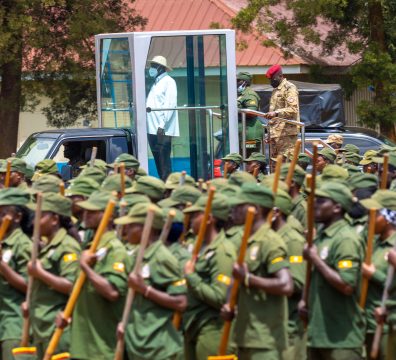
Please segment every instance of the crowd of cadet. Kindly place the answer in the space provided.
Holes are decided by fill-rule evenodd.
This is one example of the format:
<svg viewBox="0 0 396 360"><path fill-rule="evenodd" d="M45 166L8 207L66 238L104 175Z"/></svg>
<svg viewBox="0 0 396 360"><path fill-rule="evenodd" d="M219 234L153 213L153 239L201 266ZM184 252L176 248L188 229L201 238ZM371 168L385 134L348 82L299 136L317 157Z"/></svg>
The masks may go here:
<svg viewBox="0 0 396 360"><path fill-rule="evenodd" d="M383 327L378 359L396 359L396 279L386 275L396 266L396 148L384 146L361 155L358 148L350 144L343 146L341 135L330 135L327 142L332 148L319 149L316 164L317 173L313 212L315 225L313 246L306 246L307 222L307 202L311 187L306 183L312 159L306 154L299 154L291 181L286 183L293 153L284 154L276 193L274 193L275 174L267 174L270 166L262 154L253 151L246 160L238 154L230 154L223 158L226 175L207 182L197 181L184 173L171 173L165 182L145 173L131 154L121 154L112 165L97 159L81 168L81 172L64 187L54 162L46 159L37 164L33 173L22 159L14 158L0 161L0 221L10 218L10 224L1 241L0 272L0 360L27 358L43 359L56 327L64 330L52 359L114 360L117 340L125 340L124 360L205 360L211 356L218 359L263 360L346 360L369 359L376 327ZM116 207L95 252L89 250L111 198L116 202ZM133 272L149 208L154 215L140 270ZM236 263L241 246L247 211L253 207L254 217L243 264ZM63 313L76 279L82 272L86 279L69 319ZM32 261L32 236L38 195L41 199L39 226L40 239L37 260ZM375 234L371 261L365 261L369 226L369 209L375 209ZM217 357L225 321L233 321L226 356ZM126 328L121 322L127 291L132 288L135 293ZM30 320L29 347L20 347L24 322ZM239 280L239 290L235 308L229 305L231 285ZM159 238L172 209L174 217L167 238ZM203 245L197 256L192 256L197 237L203 227ZM361 282L368 281L367 299L361 307ZM380 306L385 286L389 296L384 306ZM210 210L207 214L208 193L214 190ZM310 270L310 287L305 287L307 269ZM32 280L31 293L27 300L28 279ZM386 180L383 175L385 157L387 164ZM380 189L380 179L387 184Z"/></svg>

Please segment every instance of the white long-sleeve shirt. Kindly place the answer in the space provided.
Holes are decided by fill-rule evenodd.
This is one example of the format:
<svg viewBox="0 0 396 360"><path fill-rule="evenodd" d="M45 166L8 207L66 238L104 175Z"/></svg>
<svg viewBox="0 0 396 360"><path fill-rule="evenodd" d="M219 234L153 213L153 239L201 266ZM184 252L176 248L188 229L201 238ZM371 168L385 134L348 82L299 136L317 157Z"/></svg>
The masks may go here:
<svg viewBox="0 0 396 360"><path fill-rule="evenodd" d="M177 88L175 80L165 72L156 78L154 83L151 88L147 97L146 106L152 108L173 108L177 106ZM147 114L147 130L149 134L157 134L158 128L161 128L165 130L165 135L172 136L179 136L179 130L178 113L175 109L174 111L152 111Z"/></svg>

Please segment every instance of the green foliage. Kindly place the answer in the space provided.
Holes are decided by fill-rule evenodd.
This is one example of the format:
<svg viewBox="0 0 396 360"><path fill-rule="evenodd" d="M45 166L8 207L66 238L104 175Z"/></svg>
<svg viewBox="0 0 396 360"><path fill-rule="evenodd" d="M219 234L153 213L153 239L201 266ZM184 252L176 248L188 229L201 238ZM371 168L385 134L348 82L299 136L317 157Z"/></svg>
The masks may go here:
<svg viewBox="0 0 396 360"><path fill-rule="evenodd" d="M37 103L38 96L46 96L50 99L50 103L44 110L50 125L57 126L72 125L78 118L90 116L96 111L94 52L94 35L99 33L129 31L144 27L147 21L133 10L133 1L120 0L8 0L0 2L0 76L5 63L19 61L19 54L22 49L22 55L25 78L32 81L23 81L21 105L24 110L33 110Z"/></svg>

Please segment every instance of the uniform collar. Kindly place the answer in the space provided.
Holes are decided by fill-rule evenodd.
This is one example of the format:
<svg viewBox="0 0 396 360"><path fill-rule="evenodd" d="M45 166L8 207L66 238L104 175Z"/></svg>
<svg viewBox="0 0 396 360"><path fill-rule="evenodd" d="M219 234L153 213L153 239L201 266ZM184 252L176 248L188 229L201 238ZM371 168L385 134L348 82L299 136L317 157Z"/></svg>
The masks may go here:
<svg viewBox="0 0 396 360"><path fill-rule="evenodd" d="M163 78L167 75L167 72L165 72L156 77L155 82L156 84Z"/></svg>
<svg viewBox="0 0 396 360"><path fill-rule="evenodd" d="M327 237L331 237L335 236L338 231L339 231L341 227L344 227L347 223L348 222L344 219L340 219L328 227L323 230L323 232Z"/></svg>
<svg viewBox="0 0 396 360"><path fill-rule="evenodd" d="M4 239L4 243L11 246L12 245L17 242L19 237L23 235L26 235L22 232L21 228L15 228L8 237Z"/></svg>
<svg viewBox="0 0 396 360"><path fill-rule="evenodd" d="M114 230L110 230L110 231L105 232L102 236L99 242L99 246L101 247L105 247L110 241L116 237L116 234Z"/></svg>
<svg viewBox="0 0 396 360"><path fill-rule="evenodd" d="M287 79L285 78L283 78L283 79L277 88L277 89L281 90L286 84Z"/></svg>
<svg viewBox="0 0 396 360"><path fill-rule="evenodd" d="M153 243L149 245L149 247L145 249L144 254L144 260L149 260L157 251L160 246L161 246L162 242L158 240Z"/></svg>
<svg viewBox="0 0 396 360"><path fill-rule="evenodd" d="M386 239L382 241L378 240L379 247L380 246L386 246L384 245L394 246L396 242L396 232Z"/></svg>
<svg viewBox="0 0 396 360"><path fill-rule="evenodd" d="M46 244L42 250L42 251L46 251L50 248L56 247L60 245L67 233L66 229L62 228L60 228L57 232L52 240L47 244Z"/></svg>
<svg viewBox="0 0 396 360"><path fill-rule="evenodd" d="M243 225L234 225L225 232L226 236L232 236L238 233L243 227Z"/></svg>

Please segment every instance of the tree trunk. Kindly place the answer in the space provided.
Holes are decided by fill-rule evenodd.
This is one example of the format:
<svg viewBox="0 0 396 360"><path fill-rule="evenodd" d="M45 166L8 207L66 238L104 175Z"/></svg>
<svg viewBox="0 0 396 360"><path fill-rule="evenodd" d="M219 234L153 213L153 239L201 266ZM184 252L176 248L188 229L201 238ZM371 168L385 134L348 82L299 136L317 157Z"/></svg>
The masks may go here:
<svg viewBox="0 0 396 360"><path fill-rule="evenodd" d="M17 55L13 61L3 64L0 69L1 69L0 106L0 158L8 158L17 148L17 143L21 94L22 56L22 49L20 48Z"/></svg>

